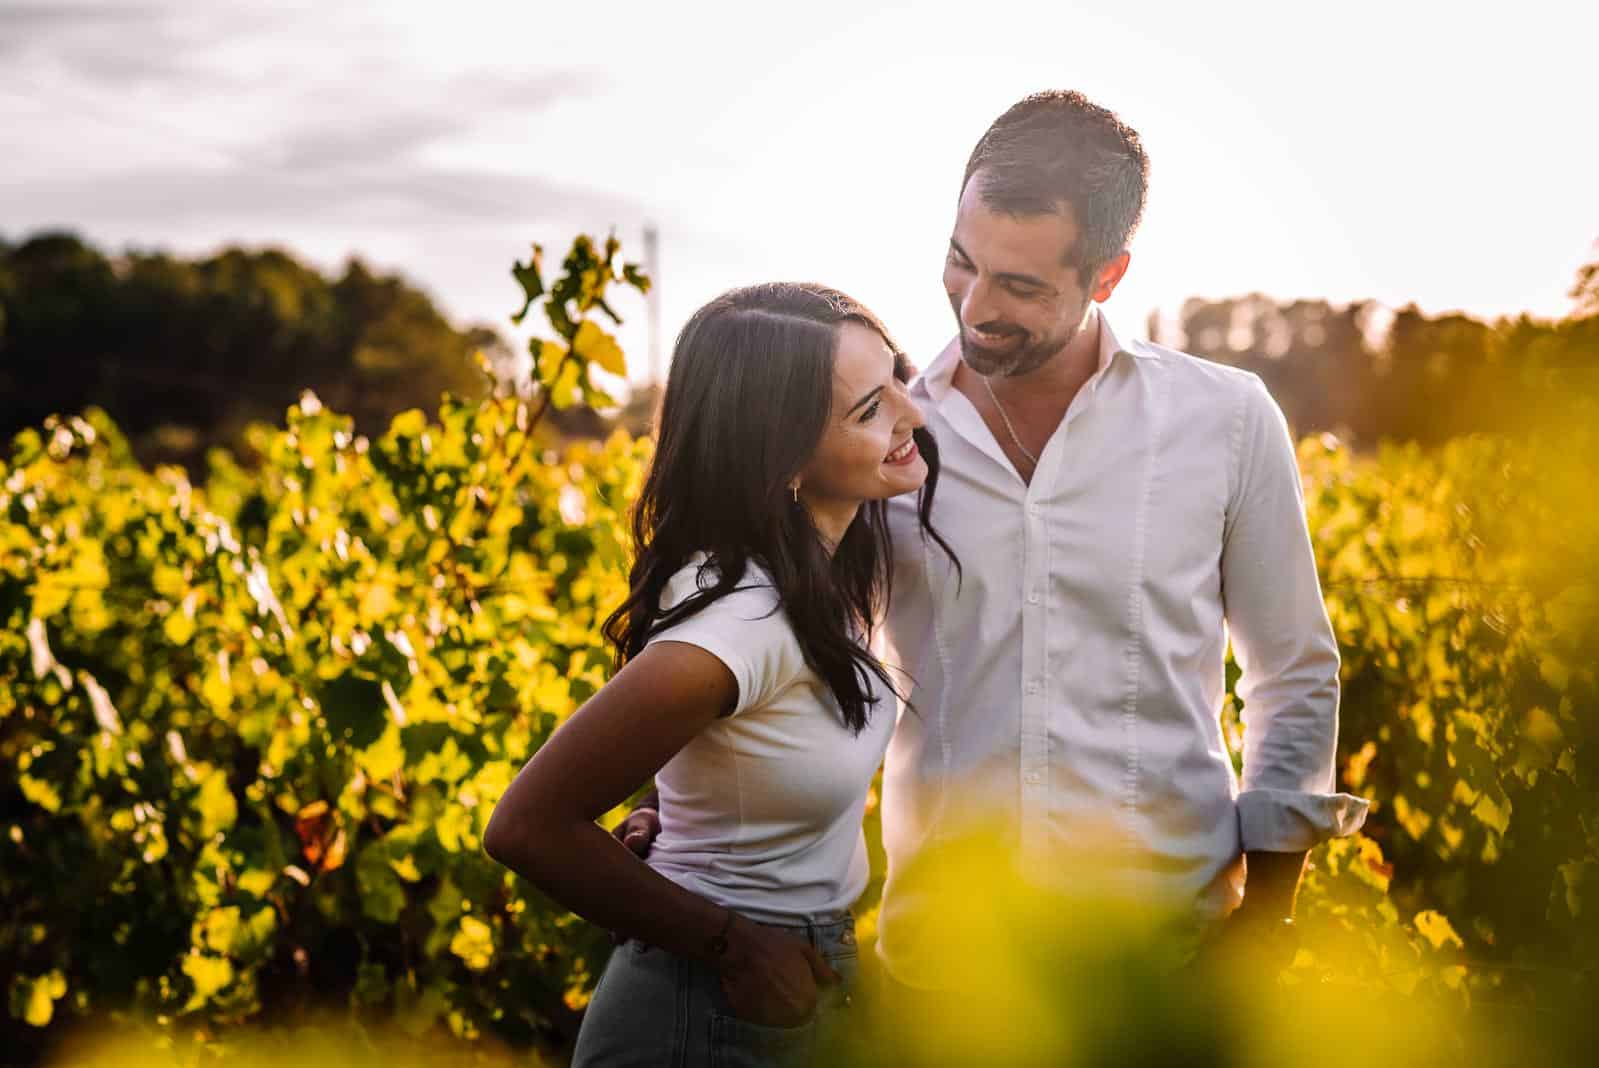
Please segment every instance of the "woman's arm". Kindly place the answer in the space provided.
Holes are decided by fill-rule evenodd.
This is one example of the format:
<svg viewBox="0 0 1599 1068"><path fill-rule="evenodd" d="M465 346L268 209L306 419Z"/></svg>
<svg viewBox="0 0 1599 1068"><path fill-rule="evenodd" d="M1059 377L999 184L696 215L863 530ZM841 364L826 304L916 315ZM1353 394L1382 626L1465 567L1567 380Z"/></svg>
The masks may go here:
<svg viewBox="0 0 1599 1068"><path fill-rule="evenodd" d="M806 1018L815 1002L817 981L835 978L831 970L809 944L750 922L662 877L594 821L619 803L713 721L736 706L739 686L728 668L710 652L682 642L661 642L647 647L557 730L520 772L495 808L483 838L489 856L533 882L552 898L591 922L686 957L711 963L723 972L735 1010L761 1022L787 1024ZM726 949L717 953L717 936L726 936Z"/></svg>

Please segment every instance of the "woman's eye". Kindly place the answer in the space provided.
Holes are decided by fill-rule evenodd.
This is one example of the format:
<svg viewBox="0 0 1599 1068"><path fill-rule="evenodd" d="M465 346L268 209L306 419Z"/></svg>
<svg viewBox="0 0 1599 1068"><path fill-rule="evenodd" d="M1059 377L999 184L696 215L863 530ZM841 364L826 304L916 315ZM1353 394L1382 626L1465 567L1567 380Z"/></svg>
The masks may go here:
<svg viewBox="0 0 1599 1068"><path fill-rule="evenodd" d="M880 409L881 405L881 400L874 400L863 412L858 421L863 424L873 419Z"/></svg>

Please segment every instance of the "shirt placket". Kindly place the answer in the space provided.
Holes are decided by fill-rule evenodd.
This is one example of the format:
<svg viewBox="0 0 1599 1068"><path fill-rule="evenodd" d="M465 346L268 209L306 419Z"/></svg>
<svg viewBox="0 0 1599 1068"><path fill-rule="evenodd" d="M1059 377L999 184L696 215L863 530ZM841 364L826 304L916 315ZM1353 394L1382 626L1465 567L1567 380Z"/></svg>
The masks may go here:
<svg viewBox="0 0 1599 1068"><path fill-rule="evenodd" d="M1066 413L1055 436L1059 441L1055 454L1039 465L1025 495L1023 527L1022 696L1020 773L1021 777L1021 841L1024 854L1043 858L1051 849L1052 784L1050 742L1051 701L1066 701L1065 684L1057 682L1053 694L1048 669L1053 634L1050 627L1051 546L1045 493L1058 498L1058 489L1049 491L1065 473L1059 465L1066 461L1060 452L1075 420L1092 404L1105 370L1103 366L1084 385Z"/></svg>
<svg viewBox="0 0 1599 1068"><path fill-rule="evenodd" d="M1022 642L1020 772L1020 824L1022 849L1027 854L1038 856L1047 851L1049 840L1049 743L1048 720L1049 684L1047 675L1049 546L1044 503L1039 498L1042 492L1041 481L1035 478L1023 500Z"/></svg>

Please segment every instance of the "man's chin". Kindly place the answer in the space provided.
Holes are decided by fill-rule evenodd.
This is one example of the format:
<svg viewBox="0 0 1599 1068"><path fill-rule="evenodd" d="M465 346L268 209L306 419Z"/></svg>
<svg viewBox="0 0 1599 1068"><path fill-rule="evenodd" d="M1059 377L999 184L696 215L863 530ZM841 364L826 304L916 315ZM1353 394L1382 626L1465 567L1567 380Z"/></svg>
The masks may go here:
<svg viewBox="0 0 1599 1068"><path fill-rule="evenodd" d="M1014 342L1006 346L988 348L972 343L962 333L960 343L963 360L971 370L985 377L1019 377L1033 373L1048 363L1067 347L1071 339L1054 346Z"/></svg>
<svg viewBox="0 0 1599 1068"><path fill-rule="evenodd" d="M1012 369L1023 350L1021 346L1015 343L997 347L984 347L971 342L962 334L960 343L963 361L974 371L985 376L1008 373Z"/></svg>

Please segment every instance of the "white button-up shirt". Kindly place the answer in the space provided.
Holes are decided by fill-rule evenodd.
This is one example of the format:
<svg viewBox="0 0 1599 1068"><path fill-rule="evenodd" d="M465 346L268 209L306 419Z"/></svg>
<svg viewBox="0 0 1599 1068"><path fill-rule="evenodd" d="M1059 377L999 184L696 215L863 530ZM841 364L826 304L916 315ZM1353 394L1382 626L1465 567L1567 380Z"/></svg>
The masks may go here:
<svg viewBox="0 0 1599 1068"><path fill-rule="evenodd" d="M943 466L931 520L959 556L964 577L916 529L914 495L889 504L896 558L892 601L880 648L886 662L904 671L912 709L902 708L886 761L882 818L888 870L878 948L896 979L919 987L951 982L920 967L917 937L941 923L910 870L926 851L980 819L1025 855L1044 855L1057 845L1112 844L1125 858L1129 890L1193 904L1201 924L1234 908L1242 890L1242 850L1298 851L1360 827L1367 803L1333 791L1339 656L1320 592L1292 442L1282 413L1256 376L1142 341L1122 345L1098 314L1100 362L1045 445L1030 485L1020 477L970 401L952 385L960 347L954 341L910 387L938 441ZM1245 727L1242 784L1235 775L1219 722L1228 634L1243 673L1237 688Z"/></svg>

